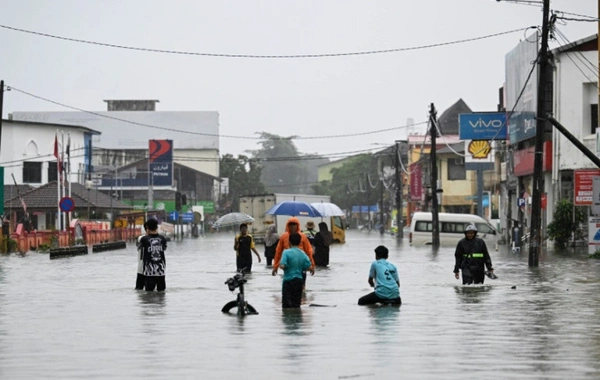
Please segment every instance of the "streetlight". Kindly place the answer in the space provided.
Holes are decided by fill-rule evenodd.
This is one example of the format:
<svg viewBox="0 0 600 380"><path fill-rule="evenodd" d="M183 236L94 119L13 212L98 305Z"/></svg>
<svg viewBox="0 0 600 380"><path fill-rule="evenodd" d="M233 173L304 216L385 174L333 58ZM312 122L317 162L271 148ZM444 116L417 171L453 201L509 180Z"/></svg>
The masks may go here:
<svg viewBox="0 0 600 380"><path fill-rule="evenodd" d="M85 186L87 190L88 194L87 200L88 206L87 214L88 216L88 220L91 220L90 213L90 191L93 186L93 181L89 180L86 180L85 182Z"/></svg>

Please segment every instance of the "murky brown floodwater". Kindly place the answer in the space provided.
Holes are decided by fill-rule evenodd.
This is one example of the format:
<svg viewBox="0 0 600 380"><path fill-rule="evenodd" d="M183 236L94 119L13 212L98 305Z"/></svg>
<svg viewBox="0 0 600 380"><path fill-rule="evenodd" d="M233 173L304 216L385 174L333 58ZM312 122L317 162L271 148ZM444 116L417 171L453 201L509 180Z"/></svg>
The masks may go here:
<svg viewBox="0 0 600 380"><path fill-rule="evenodd" d="M220 313L221 306L235 297L223 283L235 268L231 234L221 234L169 243L166 294L135 292L135 248L50 261L46 254L0 256L0 379L198 379L289 379L568 379L600 379L600 260L589 260L586 254L543 254L539 268L528 268L526 253L516 255L501 250L491 253L499 280L486 280L486 286L462 287L453 276L453 248L443 248L436 254L425 248L411 248L406 240L398 247L393 237L350 231L347 245L332 248L330 268L318 271L307 283L306 305L299 311L283 312L280 306L281 277L271 277L270 270L257 263L246 287L247 298L261 314L241 318ZM369 266L374 257L373 249L381 243L390 247L390 259L400 270L402 307L358 307L356 299L370 291L367 280ZM311 302L326 307L308 307Z"/></svg>

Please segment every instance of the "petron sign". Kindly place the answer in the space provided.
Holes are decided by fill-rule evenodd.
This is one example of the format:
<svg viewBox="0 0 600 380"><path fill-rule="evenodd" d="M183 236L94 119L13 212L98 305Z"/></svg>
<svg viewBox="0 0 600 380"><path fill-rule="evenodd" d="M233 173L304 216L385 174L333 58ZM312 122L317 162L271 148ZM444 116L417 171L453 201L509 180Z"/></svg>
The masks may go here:
<svg viewBox="0 0 600 380"><path fill-rule="evenodd" d="M489 113L475 113L459 114L459 139L464 140L506 140L507 136L507 132L506 113L491 112Z"/></svg>
<svg viewBox="0 0 600 380"><path fill-rule="evenodd" d="M152 186L173 186L173 140L149 140L149 171L152 178Z"/></svg>

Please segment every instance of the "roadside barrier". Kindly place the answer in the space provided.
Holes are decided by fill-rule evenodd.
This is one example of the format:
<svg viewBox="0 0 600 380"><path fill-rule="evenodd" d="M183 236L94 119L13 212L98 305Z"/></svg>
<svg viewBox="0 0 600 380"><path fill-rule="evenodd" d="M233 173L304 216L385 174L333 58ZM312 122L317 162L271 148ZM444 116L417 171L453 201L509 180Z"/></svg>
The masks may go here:
<svg viewBox="0 0 600 380"><path fill-rule="evenodd" d="M92 245L92 252L94 253L107 251L120 249L124 249L127 247L126 242L127 241L118 241L114 242L110 242L97 244Z"/></svg>
<svg viewBox="0 0 600 380"><path fill-rule="evenodd" d="M67 247L61 248L53 248L49 250L49 255L50 259L52 259L82 255L88 255L88 247L85 245L80 245L78 246Z"/></svg>

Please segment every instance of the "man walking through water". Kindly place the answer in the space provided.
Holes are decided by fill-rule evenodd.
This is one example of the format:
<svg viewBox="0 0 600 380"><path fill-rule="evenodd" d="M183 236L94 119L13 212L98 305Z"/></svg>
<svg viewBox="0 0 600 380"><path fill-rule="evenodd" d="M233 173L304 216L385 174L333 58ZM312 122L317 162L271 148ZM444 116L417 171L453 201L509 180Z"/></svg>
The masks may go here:
<svg viewBox="0 0 600 380"><path fill-rule="evenodd" d="M463 285L468 284L484 284L485 271L484 266L487 268L491 278L493 275L493 269L491 260L485 241L476 237L477 229L475 225L471 224L466 227L464 232L465 237L458 242L455 253L455 263L454 270L455 278L459 280L459 268L462 272Z"/></svg>

